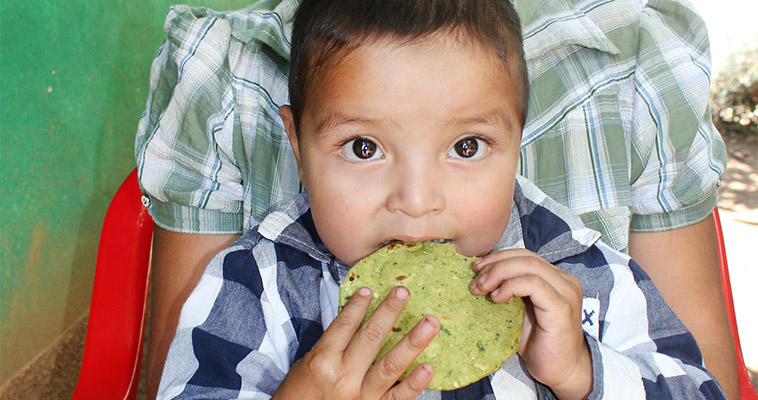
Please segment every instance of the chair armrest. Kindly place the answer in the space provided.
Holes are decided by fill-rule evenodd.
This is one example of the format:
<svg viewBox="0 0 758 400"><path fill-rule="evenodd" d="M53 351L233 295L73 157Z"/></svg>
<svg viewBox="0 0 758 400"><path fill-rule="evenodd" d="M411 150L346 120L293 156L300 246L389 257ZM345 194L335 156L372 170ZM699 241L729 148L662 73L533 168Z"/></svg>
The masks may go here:
<svg viewBox="0 0 758 400"><path fill-rule="evenodd" d="M725 303L734 341L737 361L740 389L740 395L743 400L758 400L758 395L753 387L748 373L745 364L741 347L735 312L734 309L732 292L724 242L723 235L718 208L715 208L713 214L714 223L716 230L717 242L722 281L722 287Z"/></svg>
<svg viewBox="0 0 758 400"><path fill-rule="evenodd" d="M141 201L141 193L138 187L136 169L126 179L115 194L106 214L100 238L83 360L73 399L136 398L142 354L143 334L147 301L150 256L153 222Z"/></svg>

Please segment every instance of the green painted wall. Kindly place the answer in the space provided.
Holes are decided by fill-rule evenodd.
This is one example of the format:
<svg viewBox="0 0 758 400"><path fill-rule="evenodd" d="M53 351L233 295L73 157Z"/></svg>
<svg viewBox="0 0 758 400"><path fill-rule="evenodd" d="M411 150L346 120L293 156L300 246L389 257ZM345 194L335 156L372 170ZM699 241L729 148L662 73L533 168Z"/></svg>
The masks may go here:
<svg viewBox="0 0 758 400"><path fill-rule="evenodd" d="M133 144L137 123L144 106L152 56L164 38L162 26L170 2L165 0L51 1L3 0L0 6L0 205L0 385L5 382L39 354L87 311L91 291L99 231L109 199L128 172L134 167ZM189 3L220 9L243 8L250 1L234 0L200 0Z"/></svg>

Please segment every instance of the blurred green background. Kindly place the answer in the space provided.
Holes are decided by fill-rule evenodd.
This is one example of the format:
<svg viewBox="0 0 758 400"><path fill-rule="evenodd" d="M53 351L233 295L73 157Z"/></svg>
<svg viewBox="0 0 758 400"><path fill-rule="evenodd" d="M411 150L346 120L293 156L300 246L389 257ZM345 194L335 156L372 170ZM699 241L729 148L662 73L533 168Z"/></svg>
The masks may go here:
<svg viewBox="0 0 758 400"><path fill-rule="evenodd" d="M137 124L144 107L153 55L165 37L162 27L170 2L165 0L57 1L3 0L0 4L0 185L0 247L0 388L87 313L92 286L99 232L110 197L135 164L133 146ZM203 0L187 2L221 10L245 7L251 2L242 0Z"/></svg>

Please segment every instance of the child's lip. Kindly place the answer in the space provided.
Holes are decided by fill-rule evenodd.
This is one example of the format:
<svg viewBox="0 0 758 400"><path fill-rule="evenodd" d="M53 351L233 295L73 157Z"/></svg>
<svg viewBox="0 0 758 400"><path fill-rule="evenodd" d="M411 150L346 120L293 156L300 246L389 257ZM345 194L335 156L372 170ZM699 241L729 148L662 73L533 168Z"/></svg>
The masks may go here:
<svg viewBox="0 0 758 400"><path fill-rule="evenodd" d="M450 239L442 239L435 237L412 237L402 236L395 238L391 239L384 242L379 245L378 248L382 248L390 244L399 242L414 243L429 241L439 243L449 243L453 241Z"/></svg>

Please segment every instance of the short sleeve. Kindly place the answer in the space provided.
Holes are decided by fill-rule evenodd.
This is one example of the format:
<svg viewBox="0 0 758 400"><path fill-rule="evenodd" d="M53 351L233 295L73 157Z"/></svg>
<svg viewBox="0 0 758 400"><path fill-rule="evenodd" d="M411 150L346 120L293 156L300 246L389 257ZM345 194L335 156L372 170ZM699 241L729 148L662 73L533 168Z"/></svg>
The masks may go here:
<svg viewBox="0 0 758 400"><path fill-rule="evenodd" d="M216 12L208 9L175 6L170 9L165 24L167 38L158 51L153 62L146 109L139 123L135 147L140 185L149 204L148 210L158 225L171 231L217 234L234 234L259 221L277 204L296 195L298 188L296 165L278 113L279 106L288 102L287 87L288 20L296 5L295 1L267 2L277 7L271 10L252 7L232 12Z"/></svg>
<svg viewBox="0 0 758 400"><path fill-rule="evenodd" d="M717 187L726 162L725 147L720 135L712 123L709 100L710 70L710 58L708 37L703 20L691 8L677 1L665 0L651 0L641 13L638 43L638 63L635 74L635 95L630 137L631 159L632 217L631 232L663 231L690 225L700 221L711 213L717 202Z"/></svg>

